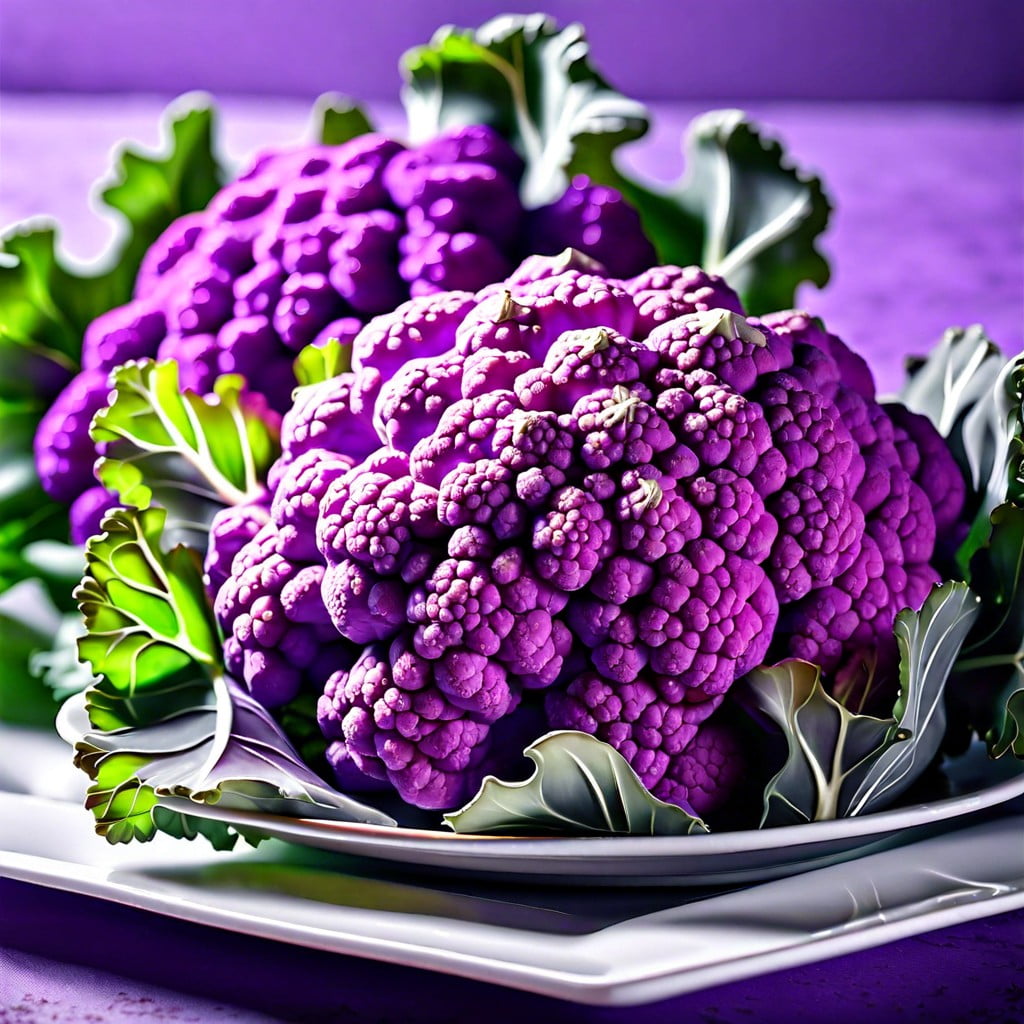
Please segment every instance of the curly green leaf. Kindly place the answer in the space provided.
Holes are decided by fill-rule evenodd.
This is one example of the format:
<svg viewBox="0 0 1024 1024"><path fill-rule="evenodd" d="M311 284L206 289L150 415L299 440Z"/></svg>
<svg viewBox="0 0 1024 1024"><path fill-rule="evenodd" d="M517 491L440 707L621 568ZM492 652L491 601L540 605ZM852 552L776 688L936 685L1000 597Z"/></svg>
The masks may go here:
<svg viewBox="0 0 1024 1024"><path fill-rule="evenodd" d="M194 662L216 667L220 660L220 642L203 590L200 559L195 551L180 545L166 553L161 546L167 510L154 508L141 511L116 510L104 519L101 534L91 539L86 550L87 573L74 593L87 629L79 641L79 655L97 675L104 675L116 689L132 693L156 686Z"/></svg>
<svg viewBox="0 0 1024 1024"><path fill-rule="evenodd" d="M94 781L86 800L96 819L96 830L113 842L150 839L159 830L185 836L200 830L213 839L233 840L223 826L199 824L203 819L181 810L181 801L240 810L390 825L392 818L331 789L304 764L268 711L228 677L211 677L198 670L181 674L172 688L145 703L142 719L137 705L121 726L97 728L96 701L107 716L123 696L104 684L71 700L72 706L64 712L64 735L74 738L75 762Z"/></svg>

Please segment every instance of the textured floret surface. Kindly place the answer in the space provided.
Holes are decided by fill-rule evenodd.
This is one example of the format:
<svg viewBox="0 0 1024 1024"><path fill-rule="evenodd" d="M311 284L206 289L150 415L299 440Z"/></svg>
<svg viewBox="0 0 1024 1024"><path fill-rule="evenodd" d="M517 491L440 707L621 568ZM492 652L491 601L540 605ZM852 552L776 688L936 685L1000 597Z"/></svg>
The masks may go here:
<svg viewBox="0 0 1024 1024"><path fill-rule="evenodd" d="M295 383L291 364L300 348L335 337L350 342L369 318L391 310L411 297L462 289L472 292L509 274L526 254L577 247L615 267L617 273L635 273L651 262L653 253L634 210L614 191L580 178L551 206L526 211L518 198L522 160L499 135L487 127L467 127L412 149L376 133L337 146L315 145L265 153L213 198L207 209L178 218L160 237L143 260L132 301L101 316L85 331L81 373L59 396L37 432L37 469L49 495L69 505L94 484L92 466L97 454L87 434L91 415L102 407L108 371L131 358L175 358L180 362L182 386L207 394L220 373L238 373L279 412L288 408ZM96 520L93 502L78 515L86 532Z"/></svg>
<svg viewBox="0 0 1024 1024"><path fill-rule="evenodd" d="M863 703L896 696L893 619L901 607L920 605L932 580L936 525L956 516L959 474L926 422L877 403L866 365L818 322L799 312L747 319L726 283L695 268L662 267L616 278L581 256L527 260L500 286L418 296L366 326L354 341L351 372L302 391L288 416L269 521L236 549L216 607L245 682L262 700L281 700L303 685L320 691L318 717L341 782L361 773L420 807L458 806L530 729L579 728L616 746L654 794L700 812L714 811L742 781L742 756L719 714L736 680L770 657L798 656L820 662L843 695ZM277 681L281 637L312 628L332 643L306 664L295 639Z"/></svg>

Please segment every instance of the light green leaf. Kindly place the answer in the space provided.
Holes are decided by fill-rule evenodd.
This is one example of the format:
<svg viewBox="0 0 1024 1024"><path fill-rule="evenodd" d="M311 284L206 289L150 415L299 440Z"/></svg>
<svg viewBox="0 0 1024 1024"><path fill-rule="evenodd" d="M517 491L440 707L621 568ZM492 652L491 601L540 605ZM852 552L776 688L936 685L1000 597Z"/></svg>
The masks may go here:
<svg viewBox="0 0 1024 1024"><path fill-rule="evenodd" d="M205 532L215 513L224 506L250 503L263 495L266 470L278 454L278 433L264 402L243 391L243 378L227 374L216 379L212 397L180 390L178 363L145 360L126 363L115 370L111 380L114 388L111 404L94 417L90 435L106 445L106 455L97 462L97 478L127 505L145 509L157 502L171 512L176 530L199 533L199 548L205 547Z"/></svg>
<svg viewBox="0 0 1024 1024"><path fill-rule="evenodd" d="M527 208L543 206L562 195L576 166L577 151L594 143L605 151L642 136L648 128L644 106L617 93L592 66L583 29L576 23L561 29L546 15L501 15L475 30L446 26L437 31L429 44L407 52L401 64L408 83L402 92L413 142L422 142L447 129L474 124L489 124L508 139L524 159L527 166L520 189Z"/></svg>
<svg viewBox="0 0 1024 1024"><path fill-rule="evenodd" d="M106 677L114 688L131 694L158 685L194 662L214 666L220 663L220 644L213 618L204 596L200 559L196 552L181 545L165 553L160 543L167 513L160 507L136 512L116 510L103 519L101 535L91 539L86 550L87 573L74 593L87 628L79 643L79 656L96 674Z"/></svg>
<svg viewBox="0 0 1024 1024"><path fill-rule="evenodd" d="M328 93L320 96L316 101L313 112L313 124L314 136L325 145L340 145L362 135L372 132L373 127L363 108L348 97L338 93Z"/></svg>
<svg viewBox="0 0 1024 1024"><path fill-rule="evenodd" d="M655 798L645 787L624 758L613 747L588 734L571 731L556 731L545 735L527 747L524 753L536 764L534 773L526 782L506 783L491 777L485 779L478 794L459 811L443 816L446 824L459 834L544 835L679 835L707 832L706 825L683 809Z"/></svg>
<svg viewBox="0 0 1024 1024"><path fill-rule="evenodd" d="M299 386L303 387L319 384L351 369L351 344L343 344L339 339L333 338L323 345L307 345L300 351L293 364L294 373Z"/></svg>
<svg viewBox="0 0 1024 1024"><path fill-rule="evenodd" d="M866 814L890 805L919 777L936 756L941 746L946 726L944 692L954 663L972 626L980 614L980 602L967 585L960 582L947 582L934 586L919 612L904 608L897 616L894 630L900 653L900 694L894 709L895 726L890 731L887 744L870 766L852 795L843 799L842 816Z"/></svg>

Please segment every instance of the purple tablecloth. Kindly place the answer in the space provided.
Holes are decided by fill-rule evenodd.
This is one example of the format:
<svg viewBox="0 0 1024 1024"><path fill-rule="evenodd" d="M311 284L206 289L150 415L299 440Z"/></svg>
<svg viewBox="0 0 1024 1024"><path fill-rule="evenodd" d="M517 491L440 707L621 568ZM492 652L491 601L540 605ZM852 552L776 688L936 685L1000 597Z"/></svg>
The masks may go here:
<svg viewBox="0 0 1024 1024"><path fill-rule="evenodd" d="M655 1006L626 1011L577 1008L466 981L318 953L225 933L9 881L0 881L0 1023L154 1020L183 1021L426 1021L554 1019L576 1020L816 1021L1023 1021L1024 1017L1024 912L985 920L815 965L728 985ZM926 349L948 325L981 321L1008 353L1024 348L1024 109L926 106L754 104L749 109L783 136L799 161L821 169L838 206L825 246L836 269L826 292L807 289L799 301L871 358L883 390L897 387L904 355ZM3 164L0 225L40 212L58 215L73 254L93 257L111 237L86 204L89 183L104 171L108 147L124 135L155 145L158 101L150 97L100 98L3 95L0 135ZM306 110L291 101L249 101L225 103L225 150L237 159L256 146L300 136ZM631 159L659 178L679 174L679 131L697 107L679 104L656 109L657 130ZM384 110L384 124L395 124L396 113Z"/></svg>

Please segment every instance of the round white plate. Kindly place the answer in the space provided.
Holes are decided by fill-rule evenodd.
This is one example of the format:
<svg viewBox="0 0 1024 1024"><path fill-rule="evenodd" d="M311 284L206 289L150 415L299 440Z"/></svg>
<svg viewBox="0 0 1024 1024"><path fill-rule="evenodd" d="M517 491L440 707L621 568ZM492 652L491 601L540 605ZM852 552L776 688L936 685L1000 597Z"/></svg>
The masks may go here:
<svg viewBox="0 0 1024 1024"><path fill-rule="evenodd" d="M768 829L685 836L634 836L583 838L517 838L460 836L447 832L284 817L195 804L185 800L166 801L169 806L186 813L256 829L272 837L355 856L376 858L437 870L485 873L504 877L586 884L645 885L661 884L716 885L765 880L812 869L923 837L931 831L948 830L970 815L1024 795L1024 765L1007 758L998 763L989 762L978 748L949 765L955 796L855 818ZM1005 776L994 782L993 771Z"/></svg>

